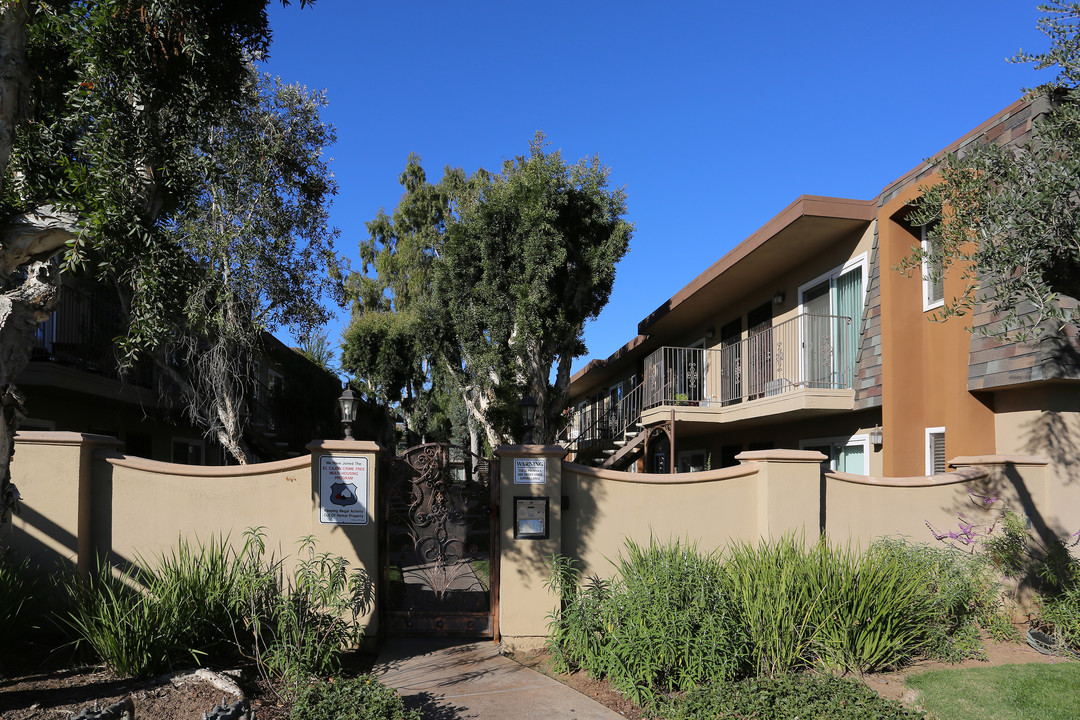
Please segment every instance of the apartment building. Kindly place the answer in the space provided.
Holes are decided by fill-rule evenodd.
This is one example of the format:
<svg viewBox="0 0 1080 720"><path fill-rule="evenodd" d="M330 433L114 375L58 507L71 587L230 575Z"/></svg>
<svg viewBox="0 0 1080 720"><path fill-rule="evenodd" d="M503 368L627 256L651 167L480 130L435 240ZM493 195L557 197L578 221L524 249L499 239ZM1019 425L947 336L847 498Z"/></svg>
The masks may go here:
<svg viewBox="0 0 1080 720"><path fill-rule="evenodd" d="M1073 331L1052 333L1037 344L1002 343L968 331L990 322L989 310L977 306L972 316L931 323L934 311L964 289L957 271L935 285L916 272L907 277L893 268L926 238L908 219L920 187L935 180L932 167L924 162L869 200L801 196L640 322L635 337L606 359L594 359L571 379L572 416L564 440L578 462L640 472L685 472L734 465L740 451L775 448L811 449L823 452L833 470L872 476L921 476L945 472L950 458L991 454L1038 454L1047 456L1062 478L1075 466L1073 447L1080 438L1080 346ZM1024 143L1045 104L1021 99L941 151L960 152L971 142Z"/></svg>

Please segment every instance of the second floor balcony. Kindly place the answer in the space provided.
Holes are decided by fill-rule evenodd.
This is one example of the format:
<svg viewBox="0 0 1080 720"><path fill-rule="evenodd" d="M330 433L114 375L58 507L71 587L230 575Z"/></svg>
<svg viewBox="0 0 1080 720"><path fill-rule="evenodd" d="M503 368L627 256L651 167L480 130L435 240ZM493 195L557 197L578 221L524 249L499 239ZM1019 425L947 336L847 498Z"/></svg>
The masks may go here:
<svg viewBox="0 0 1080 720"><path fill-rule="evenodd" d="M730 421L785 412L847 410L854 408L854 378L858 336L852 319L845 316L804 313L774 326L756 329L746 337L709 348L661 347L644 360L642 392L642 419L645 424L662 419L661 414L674 410L683 419Z"/></svg>

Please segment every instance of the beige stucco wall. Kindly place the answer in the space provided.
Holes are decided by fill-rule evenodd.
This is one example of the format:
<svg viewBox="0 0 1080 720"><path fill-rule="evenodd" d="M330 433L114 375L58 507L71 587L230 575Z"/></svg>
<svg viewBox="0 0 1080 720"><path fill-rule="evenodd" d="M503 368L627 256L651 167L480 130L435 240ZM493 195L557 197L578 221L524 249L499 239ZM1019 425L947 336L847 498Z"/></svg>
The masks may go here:
<svg viewBox="0 0 1080 720"><path fill-rule="evenodd" d="M1062 536L1080 531L1080 394L1072 383L1048 383L1014 390L997 392L994 396L996 445L998 454L1031 454L1046 457L1050 462L1047 468L1047 497L1046 520L1049 527Z"/></svg>
<svg viewBox="0 0 1080 720"><path fill-rule="evenodd" d="M563 490L569 501L563 524L563 553L578 560L583 574L610 577L613 573L613 563L623 550L626 538L647 546L651 536L663 542L671 539L690 540L705 552L725 547L730 537L753 538L758 534L757 517L753 510L757 505L757 465L748 465L696 473L672 474L639 474L605 470L567 463L564 467Z"/></svg>
<svg viewBox="0 0 1080 720"><path fill-rule="evenodd" d="M25 508L13 527L13 546L32 555L45 566L57 560L71 564L78 555L82 569L88 569L96 557L108 557L118 565L151 563L176 547L179 539L208 541L213 536L228 537L235 547L241 545L246 528L263 527L268 556L296 559L299 539L312 534L317 540L317 551L343 556L351 568L364 569L374 582L378 576L378 538L375 487L378 446L371 442L323 441L310 444L312 455L285 461L240 467L188 466L127 457L116 451L114 440L71 433L33 433L18 440L14 470ZM368 457L368 523L364 525L331 525L318 522L318 460L326 454ZM378 632L374 605L364 620L368 634Z"/></svg>
<svg viewBox="0 0 1080 720"><path fill-rule="evenodd" d="M496 452L499 462L500 483L499 532L497 543L499 554L499 581L497 631L506 647L513 650L531 649L543 645L547 632L548 615L556 608L556 597L543 586L549 575L549 557L562 552L563 517L561 508L562 486L562 460L567 451L559 446L526 445L500 447ZM514 538L514 497L548 497L548 539ZM520 484L515 482L515 462L516 458L539 458L545 461L544 484Z"/></svg>

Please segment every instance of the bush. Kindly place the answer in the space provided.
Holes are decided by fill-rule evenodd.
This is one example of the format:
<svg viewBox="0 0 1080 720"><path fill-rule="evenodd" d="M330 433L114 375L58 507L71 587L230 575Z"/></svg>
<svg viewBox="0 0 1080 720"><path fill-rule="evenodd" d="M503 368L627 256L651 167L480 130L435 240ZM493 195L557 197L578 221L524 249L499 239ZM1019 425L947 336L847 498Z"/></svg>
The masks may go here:
<svg viewBox="0 0 1080 720"><path fill-rule="evenodd" d="M244 547L238 554L221 538L194 549L184 540L173 553L161 558L156 570L135 568L116 576L111 566L103 562L87 583L68 583L73 607L65 622L75 635L74 645L91 649L110 669L121 676L148 677L175 668L201 664L208 657L236 651L254 660L259 671L266 677L283 683L285 696L312 674L326 674L339 669L342 650L358 642L363 633L357 617L372 603L372 585L363 571L349 572L343 558L316 553L313 538L301 540L301 556L291 576L286 576L281 561L267 560L261 530L248 531Z"/></svg>
<svg viewBox="0 0 1080 720"><path fill-rule="evenodd" d="M625 553L616 564L618 575L611 583L593 577L582 589L578 573L567 558L555 557L551 585L563 599L561 609L552 619L549 643L557 670L583 669L596 677L604 677L639 705L653 706L661 693L689 689L711 678L733 678L740 669L745 652L717 557L700 554L694 546L674 542L661 546L652 541L647 548L628 540Z"/></svg>
<svg viewBox="0 0 1080 720"><path fill-rule="evenodd" d="M353 679L317 681L301 689L292 706L289 720L326 720L330 718L337 720L421 720L420 710L405 710L401 699L392 688L383 685L370 675L363 675Z"/></svg>
<svg viewBox="0 0 1080 720"><path fill-rule="evenodd" d="M41 599L44 594L44 588L38 578L32 571L29 560L15 561L7 552L0 552L0 636L12 643L24 641L32 631L40 629L43 618Z"/></svg>
<svg viewBox="0 0 1080 720"><path fill-rule="evenodd" d="M906 709L898 702L883 698L855 680L801 673L794 673L771 678L757 678L736 682L711 684L690 692L663 707L661 715L669 720L718 720L722 718L754 718L758 720L864 720L869 717L878 720L895 720L926 717L923 713Z"/></svg>
<svg viewBox="0 0 1080 720"><path fill-rule="evenodd" d="M813 606L811 623L817 627L815 642L818 661L831 668L864 672L899 666L922 652L928 642L928 628L933 620L933 605L923 568L898 548L889 544L875 544L861 556L851 550L831 546L823 539L807 556L807 580L820 600Z"/></svg>

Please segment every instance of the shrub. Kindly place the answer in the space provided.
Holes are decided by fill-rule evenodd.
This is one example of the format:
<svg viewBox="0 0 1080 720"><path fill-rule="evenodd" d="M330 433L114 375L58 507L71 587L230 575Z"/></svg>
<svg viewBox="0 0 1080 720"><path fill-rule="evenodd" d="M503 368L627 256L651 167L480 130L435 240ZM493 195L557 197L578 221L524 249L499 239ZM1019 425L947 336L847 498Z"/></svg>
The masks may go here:
<svg viewBox="0 0 1080 720"><path fill-rule="evenodd" d="M720 563L715 556L699 553L695 545L674 541L662 546L652 540L647 548L627 539L625 549L616 566L618 573L603 613L608 649L608 676L612 684L640 704L654 704L658 693L688 690L708 680L733 678L740 669L746 652L732 600L726 588Z"/></svg>
<svg viewBox="0 0 1080 720"><path fill-rule="evenodd" d="M896 720L926 717L923 713L906 709L898 702L883 698L855 680L802 673L793 673L771 678L755 678L737 682L711 684L690 692L663 707L661 715L669 720L712 720L722 718L754 718L758 720L788 720L792 718L803 720L864 720L869 717L878 720Z"/></svg>
<svg viewBox="0 0 1080 720"><path fill-rule="evenodd" d="M40 628L43 618L41 598L45 592L42 584L32 571L29 560L16 561L6 552L0 552L0 637L6 638L10 642L21 642L29 635L30 631Z"/></svg>
<svg viewBox="0 0 1080 720"><path fill-rule="evenodd" d="M608 582L596 577L591 578L586 586L582 587L580 573L575 567L572 559L561 555L555 555L550 559L551 573L544 585L552 590L560 600L560 608L549 615L549 634L546 644L551 653L553 669L557 672L569 672L581 668L596 677L603 677L608 664L606 654L608 641L602 618L603 609L610 599L610 587Z"/></svg>
<svg viewBox="0 0 1080 720"><path fill-rule="evenodd" d="M813 605L812 622L817 627L815 641L819 661L832 668L865 672L902 664L920 653L927 644L928 627L933 620L933 605L927 589L924 569L898 548L889 544L876 544L860 556L852 550L831 546L822 539L808 556L808 580L820 601Z"/></svg>
<svg viewBox="0 0 1080 720"><path fill-rule="evenodd" d="M421 720L420 710L405 710L401 699L393 689L381 684L372 675L363 675L352 679L318 681L304 687L299 692L292 706L289 720L325 720L331 718L335 720Z"/></svg>
<svg viewBox="0 0 1080 720"><path fill-rule="evenodd" d="M736 621L747 635L753 669L757 675L775 676L808 664L812 654L811 649L817 642L817 619L823 600L821 590L814 582L801 541L790 535L776 541L751 545L742 542L731 547L724 568L727 583L738 613Z"/></svg>

